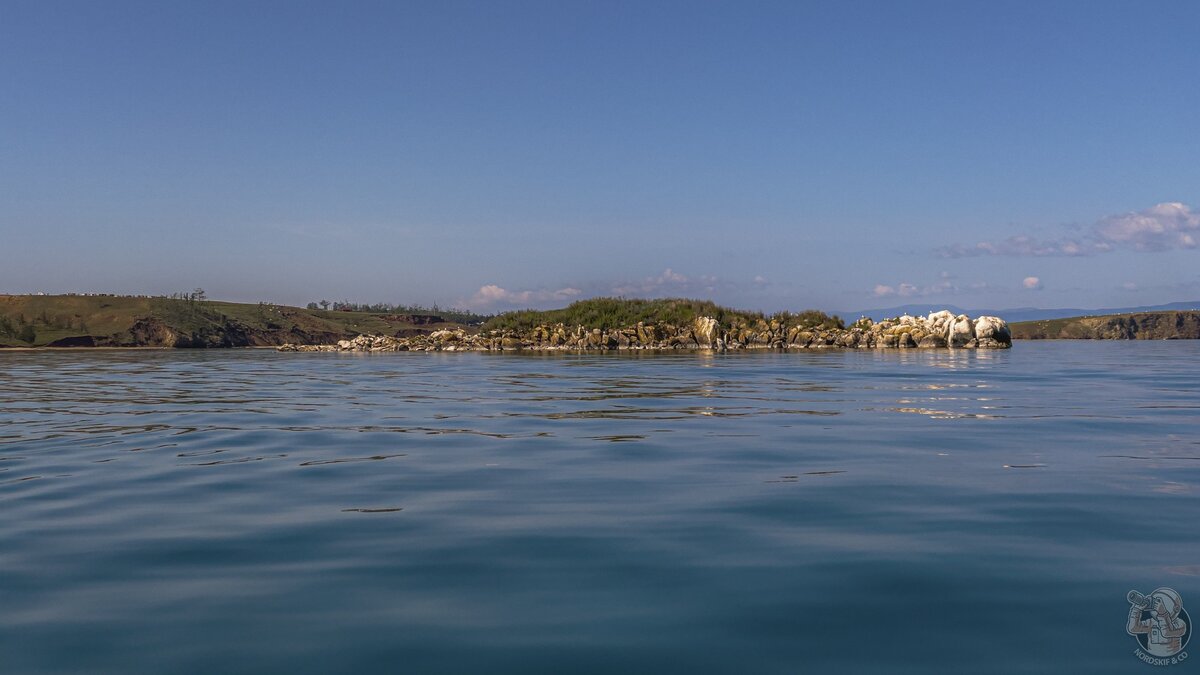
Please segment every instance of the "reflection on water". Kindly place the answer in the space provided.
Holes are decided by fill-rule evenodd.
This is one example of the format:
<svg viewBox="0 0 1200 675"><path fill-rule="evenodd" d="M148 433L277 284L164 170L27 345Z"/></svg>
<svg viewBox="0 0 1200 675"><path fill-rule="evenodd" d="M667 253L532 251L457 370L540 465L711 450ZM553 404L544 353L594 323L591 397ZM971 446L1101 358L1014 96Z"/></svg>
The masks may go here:
<svg viewBox="0 0 1200 675"><path fill-rule="evenodd" d="M1131 672L1134 642L1124 632L1126 590L1168 585L1200 603L1198 507L1200 398L1196 343L1020 343L1011 351L912 351L731 354L279 354L271 351L1 353L0 361L0 672L780 672Z"/></svg>

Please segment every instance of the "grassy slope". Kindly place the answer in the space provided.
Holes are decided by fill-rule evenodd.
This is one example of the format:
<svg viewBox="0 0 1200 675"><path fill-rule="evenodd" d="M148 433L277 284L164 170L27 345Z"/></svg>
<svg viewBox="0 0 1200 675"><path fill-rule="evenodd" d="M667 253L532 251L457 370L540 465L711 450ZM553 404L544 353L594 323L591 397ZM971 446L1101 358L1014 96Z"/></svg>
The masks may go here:
<svg viewBox="0 0 1200 675"><path fill-rule="evenodd" d="M98 346L158 346L167 332L179 337L183 346L269 345L287 343L327 343L361 334L396 335L458 326L450 323L415 325L401 315L304 309L267 304L246 304L210 301L197 303L161 298L102 296L0 296L0 346L15 347L47 346L63 340L79 340L90 336ZM798 314L782 313L771 316L721 307L709 301L679 299L641 300L599 298L577 302L560 310L511 312L491 319L483 329L529 330L532 326L559 323L605 329L632 326L638 323L683 325L701 316L714 317L727 329L735 323L750 326L776 319L786 325L842 327L841 319L813 311ZM33 328L33 341L21 339L26 326Z"/></svg>
<svg viewBox="0 0 1200 675"><path fill-rule="evenodd" d="M1200 339L1200 312L1168 311L1080 317L1014 323L1010 326L1014 339Z"/></svg>
<svg viewBox="0 0 1200 675"><path fill-rule="evenodd" d="M782 313L768 317L760 312L747 312L719 306L710 301L683 299L658 299L652 300L609 298L595 298L576 302L563 309L544 311L525 310L501 314L486 322L483 329L527 330L535 326L561 323L569 326L582 325L586 327L606 329L628 327L638 323L683 325L701 316L711 317L727 328L735 321L746 324L775 319L790 325L800 324L814 326L841 327L841 320L815 311L808 311L798 314Z"/></svg>
<svg viewBox="0 0 1200 675"><path fill-rule="evenodd" d="M249 337L249 344L272 344L305 335L325 341L335 337L348 337L362 333L394 335L400 331L448 327L452 324L418 327L400 318L368 313L314 310L267 304L247 304L210 301L197 303L161 298L105 296L60 296L0 295L0 346L19 347L44 346L66 338L92 336L103 344L137 346L138 338L130 332L137 322L149 319L183 335L215 336L228 331L232 325ZM32 326L35 336L31 343L21 339L22 328Z"/></svg>

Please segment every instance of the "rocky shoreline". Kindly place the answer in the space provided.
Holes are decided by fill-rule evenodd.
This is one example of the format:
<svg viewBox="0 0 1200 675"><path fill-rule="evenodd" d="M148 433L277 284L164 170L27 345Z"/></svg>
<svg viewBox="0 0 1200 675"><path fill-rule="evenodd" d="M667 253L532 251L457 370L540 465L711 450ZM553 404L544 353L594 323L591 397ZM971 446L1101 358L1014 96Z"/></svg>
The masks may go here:
<svg viewBox="0 0 1200 675"><path fill-rule="evenodd" d="M1074 339L1097 340L1149 340L1200 339L1200 311L1165 311L1135 313L1123 315L1077 317L1016 323L1010 328L1015 339Z"/></svg>
<svg viewBox="0 0 1200 675"><path fill-rule="evenodd" d="M291 352L498 351L714 350L847 348L852 349L923 348L1002 349L1011 347L1012 337L1007 323L998 317L982 316L975 319L943 310L924 317L903 316L876 323L864 318L846 328L788 325L777 320L748 322L736 321L725 327L712 317L700 317L684 325L638 323L633 326L606 329L558 324L540 325L526 331L498 330L472 333L462 329L444 330L408 337L365 335L327 345L283 344L277 350Z"/></svg>

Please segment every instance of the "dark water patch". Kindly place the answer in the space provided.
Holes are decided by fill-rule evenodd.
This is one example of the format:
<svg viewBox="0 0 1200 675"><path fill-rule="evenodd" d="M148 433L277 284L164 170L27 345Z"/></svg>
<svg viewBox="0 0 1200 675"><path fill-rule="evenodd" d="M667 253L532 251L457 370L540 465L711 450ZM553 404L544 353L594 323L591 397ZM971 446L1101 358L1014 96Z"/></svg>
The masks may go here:
<svg viewBox="0 0 1200 675"><path fill-rule="evenodd" d="M180 458L187 458L211 455L229 452L230 448L213 448L215 449L198 450L198 451L178 453L176 456Z"/></svg>
<svg viewBox="0 0 1200 675"><path fill-rule="evenodd" d="M795 483L799 482L803 476L831 476L846 473L846 470L819 470L817 471L807 471L800 474L782 475L777 478L764 481L766 483Z"/></svg>
<svg viewBox="0 0 1200 675"><path fill-rule="evenodd" d="M1140 455L1099 455L1103 458L1119 458L1126 459L1149 460L1172 460L1195 461L1200 460L1199 456L1179 456L1157 455L1142 456Z"/></svg>
<svg viewBox="0 0 1200 675"><path fill-rule="evenodd" d="M150 451L168 448L177 447L178 443L169 443L165 444L161 444L150 447L142 447L128 448L127 451L132 452L137 452Z"/></svg>
<svg viewBox="0 0 1200 675"><path fill-rule="evenodd" d="M205 466L203 467L236 464L240 464L250 462L257 462L269 459L286 458L287 454L279 454L281 455L265 456L242 457L232 459L216 460L208 462L192 463L191 466Z"/></svg>
<svg viewBox="0 0 1200 675"><path fill-rule="evenodd" d="M381 455L376 455L368 457L353 457L324 460L312 460L300 463L299 466L313 466L370 461L378 461L407 456L406 454L398 453L399 454Z"/></svg>

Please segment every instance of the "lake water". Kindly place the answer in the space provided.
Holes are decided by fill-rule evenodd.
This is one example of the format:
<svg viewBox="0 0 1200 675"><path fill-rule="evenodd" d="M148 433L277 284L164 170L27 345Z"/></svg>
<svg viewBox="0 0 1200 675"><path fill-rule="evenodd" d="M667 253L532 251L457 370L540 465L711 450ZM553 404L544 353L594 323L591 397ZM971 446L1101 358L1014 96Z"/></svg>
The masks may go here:
<svg viewBox="0 0 1200 675"><path fill-rule="evenodd" d="M1011 351L828 351L795 353L548 355L478 354L285 354L262 350L17 352L0 354L0 673L451 673L1148 672L1125 629L1129 589L1175 588L1188 606L1200 609L1200 342L1020 342Z"/></svg>

